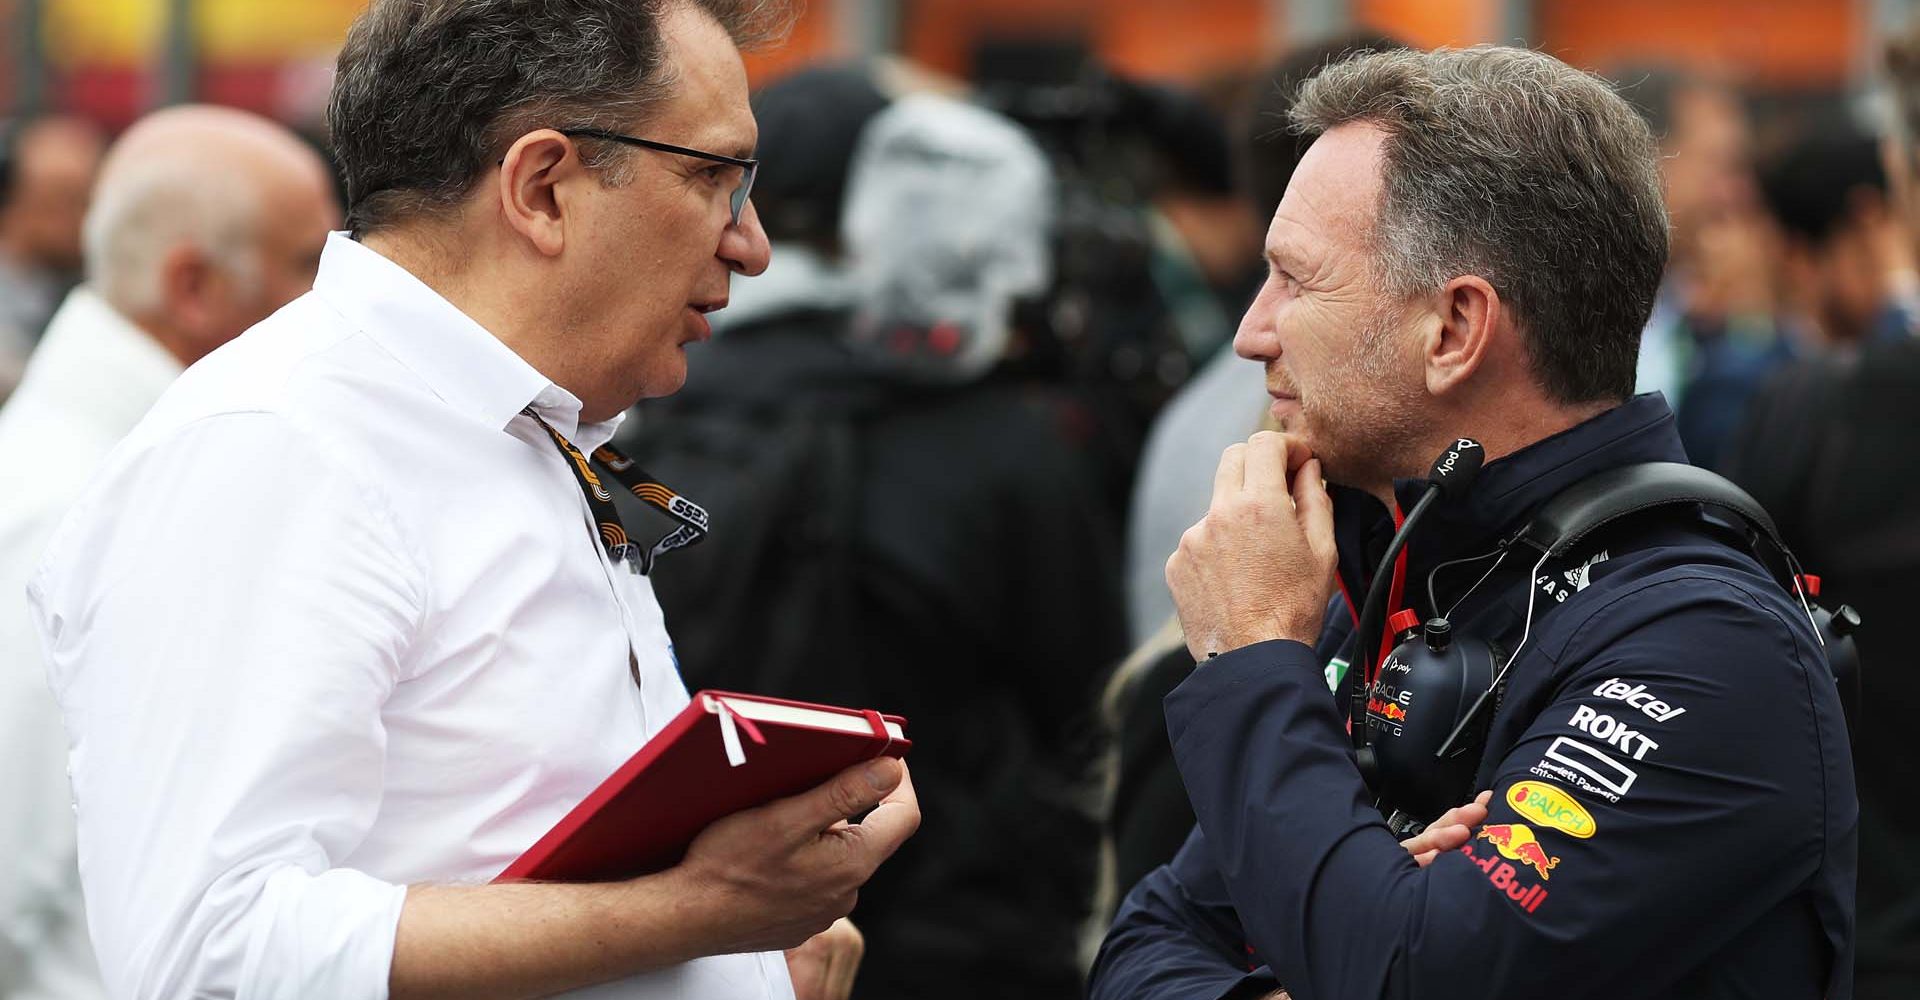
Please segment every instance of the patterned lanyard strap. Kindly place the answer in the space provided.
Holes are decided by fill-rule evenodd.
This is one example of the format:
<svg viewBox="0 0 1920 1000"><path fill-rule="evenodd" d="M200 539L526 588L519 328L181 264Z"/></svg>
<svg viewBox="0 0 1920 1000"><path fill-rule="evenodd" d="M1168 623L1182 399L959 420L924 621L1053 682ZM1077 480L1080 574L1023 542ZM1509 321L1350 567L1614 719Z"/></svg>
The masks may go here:
<svg viewBox="0 0 1920 1000"><path fill-rule="evenodd" d="M659 555L700 542L709 533L709 515L703 507L682 496L647 473L632 460L609 445L600 446L592 455L635 497L673 519L678 525L646 549L630 540L611 496L593 469L590 460L529 406L521 412L538 423L561 451L593 513L598 535L613 564L628 560L637 572L648 575Z"/></svg>

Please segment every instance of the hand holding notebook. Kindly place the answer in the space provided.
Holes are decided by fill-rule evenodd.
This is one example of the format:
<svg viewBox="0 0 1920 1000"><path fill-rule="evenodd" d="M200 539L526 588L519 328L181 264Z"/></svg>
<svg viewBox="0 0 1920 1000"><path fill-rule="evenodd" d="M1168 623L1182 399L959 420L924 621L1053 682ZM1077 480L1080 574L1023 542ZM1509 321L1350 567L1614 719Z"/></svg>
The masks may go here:
<svg viewBox="0 0 1920 1000"><path fill-rule="evenodd" d="M874 757L902 757L911 746L904 733L905 720L873 712L704 690L682 712L495 880L614 881L668 868L678 862L695 837L724 817L764 804L797 829L819 819L817 830L854 814L851 806L877 800L836 785L810 795L804 794L854 764ZM910 783L892 777L898 766L880 762L867 791L899 783L911 799ZM864 837L860 825L834 836Z"/></svg>

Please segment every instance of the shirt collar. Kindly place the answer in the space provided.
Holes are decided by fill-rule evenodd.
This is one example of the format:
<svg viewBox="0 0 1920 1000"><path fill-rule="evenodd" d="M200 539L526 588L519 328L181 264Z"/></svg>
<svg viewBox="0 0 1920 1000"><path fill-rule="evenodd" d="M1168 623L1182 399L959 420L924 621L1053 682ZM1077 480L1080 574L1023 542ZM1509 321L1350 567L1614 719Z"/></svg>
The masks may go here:
<svg viewBox="0 0 1920 1000"><path fill-rule="evenodd" d="M1660 394L1646 392L1570 428L1484 465L1467 496L1437 499L1408 544L1409 579L1423 579L1425 570L1438 562L1490 549L1497 541L1519 529L1545 502L1587 476L1624 465L1658 461L1687 462L1672 412ZM1350 581L1365 580L1376 568L1370 563L1393 529L1380 502L1361 490L1334 488L1336 528L1342 574ZM1426 489L1425 479L1395 480L1395 496L1402 512L1410 510Z"/></svg>
<svg viewBox="0 0 1920 1000"><path fill-rule="evenodd" d="M495 336L403 267L340 231L329 235L315 281L314 292L424 382L441 399L491 427L504 428L530 404L541 418L587 453L610 439L625 415L583 426L578 423L582 404L578 398L542 374Z"/></svg>
<svg viewBox="0 0 1920 1000"><path fill-rule="evenodd" d="M38 391L37 386L49 385L54 396L88 399L89 420L113 431L115 439L131 429L182 371L181 363L150 335L118 312L89 287L82 284L71 291L53 316L32 358L20 390L23 399Z"/></svg>

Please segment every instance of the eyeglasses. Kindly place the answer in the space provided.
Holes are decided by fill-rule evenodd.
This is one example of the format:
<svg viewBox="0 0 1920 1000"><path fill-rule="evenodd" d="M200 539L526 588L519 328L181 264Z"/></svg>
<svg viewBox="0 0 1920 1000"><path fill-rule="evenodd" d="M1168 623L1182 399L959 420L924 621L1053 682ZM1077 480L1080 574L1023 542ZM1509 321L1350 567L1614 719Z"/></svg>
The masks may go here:
<svg viewBox="0 0 1920 1000"><path fill-rule="evenodd" d="M733 225L739 225L759 166L759 160L722 155L592 128L558 129L562 135L599 139L711 161L742 168L741 184L730 195L731 220Z"/></svg>

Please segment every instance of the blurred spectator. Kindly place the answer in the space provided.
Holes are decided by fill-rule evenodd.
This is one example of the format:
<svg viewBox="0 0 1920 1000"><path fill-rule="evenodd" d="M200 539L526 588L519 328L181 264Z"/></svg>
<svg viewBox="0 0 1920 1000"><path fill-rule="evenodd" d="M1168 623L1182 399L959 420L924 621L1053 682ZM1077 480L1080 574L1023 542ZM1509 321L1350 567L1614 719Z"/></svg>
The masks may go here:
<svg viewBox="0 0 1920 1000"><path fill-rule="evenodd" d="M759 157L767 164L754 188L753 198L769 240L780 247L761 276L734 284L728 307L711 318L716 333L756 325L773 318L817 312L836 313L851 306L851 293L843 272L839 227L853 151L861 130L889 102L864 68L834 66L803 69L756 93L752 107L760 128Z"/></svg>
<svg viewBox="0 0 1920 1000"><path fill-rule="evenodd" d="M1026 126L1051 159L1058 183L1054 278L1045 296L1025 310L1010 352L1013 372L1063 389L1085 415L1081 449L1093 458L1114 518L1124 517L1145 434L1155 414L1232 333L1234 315L1251 293L1249 273L1258 253L1257 240L1231 176L1231 153L1220 115L1187 89L1128 78L1110 71L1080 39L1000 37L985 40L974 55L979 101Z"/></svg>
<svg viewBox="0 0 1920 1000"><path fill-rule="evenodd" d="M1164 569L1183 532L1206 514L1220 453L1258 429L1269 404L1264 366L1237 356L1229 342L1161 413L1147 442L1128 528L1127 574L1130 623L1137 648L1114 674L1104 704L1119 753L1109 827L1114 846L1113 884L1103 887L1103 903L1115 902L1145 873L1170 859L1191 832L1193 815L1169 748L1161 701L1195 667L1175 621ZM1349 53L1402 47L1400 43L1379 35L1358 35L1297 49L1276 63L1235 125L1236 168L1262 237L1310 140L1287 129L1287 112L1301 83L1324 65Z"/></svg>
<svg viewBox="0 0 1920 1000"><path fill-rule="evenodd" d="M1662 392L1676 413L1682 441L1692 462L1712 468L1763 378L1792 356L1791 343L1779 332L1775 314L1779 272L1779 234L1761 206L1752 158L1750 129L1740 94L1728 84L1657 67L1616 73L1623 95L1639 109L1662 144L1660 163L1672 230L1672 248L1667 275L1642 339L1637 390Z"/></svg>
<svg viewBox="0 0 1920 1000"><path fill-rule="evenodd" d="M1225 122L1196 95L1168 85L1136 84L1140 100L1155 123L1151 193L1146 209L1152 252L1149 271L1191 365L1197 365L1214 356L1222 344L1230 341L1238 314L1257 291L1263 275L1259 257L1265 222L1251 211L1246 196L1235 183L1233 153Z"/></svg>
<svg viewBox="0 0 1920 1000"><path fill-rule="evenodd" d="M944 98L913 96L887 107L856 72L806 73L771 86L755 100L767 170L790 169L762 210L792 279L741 281L715 340L689 348L689 382L676 396L643 404L624 443L645 466L710 505L715 533L656 570L654 581L688 685L742 689L898 711L912 720L914 781L925 810L919 833L863 888L855 915L868 943L855 997L1066 998L1078 993L1077 935L1088 911L1097 841L1090 709L1103 671L1124 649L1115 537L1051 391L1005 378L994 368L1011 338L1015 302L1046 287L1054 187L1045 161L1029 136L998 115Z"/></svg>
<svg viewBox="0 0 1920 1000"><path fill-rule="evenodd" d="M1814 136L1798 142L1762 173L1762 187L1768 206L1784 231L1783 290L1798 312L1805 342L1820 349L1853 349L1870 339L1907 337L1914 326L1916 297L1920 297L1920 275L1915 274L1914 249L1891 203L1879 142L1847 129Z"/></svg>
<svg viewBox="0 0 1920 1000"><path fill-rule="evenodd" d="M0 498L0 799L0 857L8 858L10 875L0 881L0 997L74 999L102 994L82 914L64 731L47 682L24 597L26 581L50 533L84 486L93 467L140 418L181 370L309 288L326 231L340 221L331 181L320 159L290 133L249 113L206 107L179 107L156 113L131 128L109 155L85 223L85 284L74 289L59 308L17 391L0 412L0 463L10 485Z"/></svg>
<svg viewBox="0 0 1920 1000"><path fill-rule="evenodd" d="M1920 491L1920 452L1912 438L1920 423L1920 342L1909 336L1871 340L1854 353L1818 356L1785 369L1769 382L1730 453L1724 471L1762 502L1807 568L1822 577L1821 596L1829 607L1850 603L1865 620L1856 637L1862 661L1861 694L1852 727L1860 813L1855 1000L1888 1000L1920 996L1920 855L1913 850L1913 832L1920 827L1920 755L1906 730L1911 678L1917 665L1902 622L1920 602L1920 524L1913 516L1910 499ZM1920 30L1890 45L1887 58L1900 126L1886 158L1901 227L1910 242L1920 247L1920 205L1911 198L1920 163ZM1871 284L1876 276L1870 270L1854 279ZM1844 174L1830 181L1845 194Z"/></svg>
<svg viewBox="0 0 1920 1000"><path fill-rule="evenodd" d="M99 130L86 121L61 115L33 119L10 129L0 127L0 401L12 389L28 356L64 293L76 279L81 265L81 224L105 142Z"/></svg>
<svg viewBox="0 0 1920 1000"><path fill-rule="evenodd" d="M1127 594L1130 635L1139 644L1158 631L1174 611L1162 572L1182 533L1205 513L1220 451L1251 434L1269 400L1262 366L1236 357L1231 342L1232 325L1251 297L1250 292L1222 311L1228 340L1210 349L1207 362L1154 419L1134 482L1127 526ZM1382 35L1357 35L1302 48L1278 61L1234 126L1232 170L1244 192L1230 201L1220 195L1216 200L1245 213L1228 233L1253 233L1245 258L1263 270L1257 259L1266 229L1308 142L1287 130L1285 114L1301 81L1325 63L1351 52L1400 46ZM1223 246L1210 256L1224 257L1224 244L1240 241L1238 235L1216 238ZM1196 238L1190 246L1212 246L1208 239Z"/></svg>

